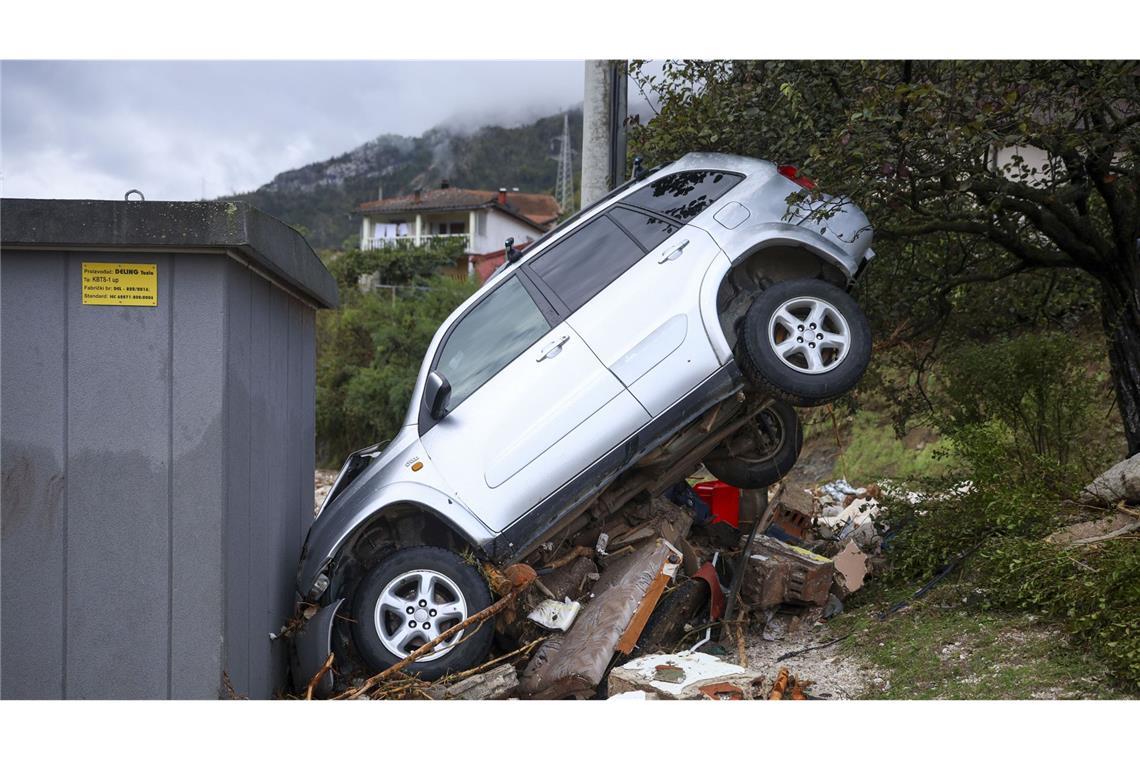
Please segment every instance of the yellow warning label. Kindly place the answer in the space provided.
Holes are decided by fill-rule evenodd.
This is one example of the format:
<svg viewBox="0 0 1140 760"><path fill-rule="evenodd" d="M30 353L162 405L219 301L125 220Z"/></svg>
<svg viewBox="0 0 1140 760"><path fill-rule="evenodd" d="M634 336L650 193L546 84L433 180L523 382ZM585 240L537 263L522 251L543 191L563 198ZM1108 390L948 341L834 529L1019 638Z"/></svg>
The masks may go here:
<svg viewBox="0 0 1140 760"><path fill-rule="evenodd" d="M157 306L157 264L152 264L89 262L83 262L82 277L82 304L89 305Z"/></svg>

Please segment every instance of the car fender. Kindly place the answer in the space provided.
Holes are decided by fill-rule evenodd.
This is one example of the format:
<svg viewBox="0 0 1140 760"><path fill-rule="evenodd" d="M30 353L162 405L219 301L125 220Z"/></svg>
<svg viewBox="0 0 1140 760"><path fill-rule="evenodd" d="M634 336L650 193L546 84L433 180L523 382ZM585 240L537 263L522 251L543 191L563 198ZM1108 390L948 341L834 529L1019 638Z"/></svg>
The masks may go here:
<svg viewBox="0 0 1140 760"><path fill-rule="evenodd" d="M722 283L732 268L754 255L762 255L765 249L790 246L803 249L835 268L846 276L848 285L853 282L860 263L853 256L814 232L796 225L778 222L751 225L731 231L707 229L721 248L722 255L713 259L703 277L700 290L701 319L710 343L722 366L732 358L732 351L722 329L717 304L717 297ZM731 256L725 249L726 244L736 254Z"/></svg>
<svg viewBox="0 0 1140 760"><path fill-rule="evenodd" d="M840 246L809 228L783 222L765 222L728 231L714 229L712 233L726 253L733 265L767 248L792 246L806 250L845 274L849 284L854 280L862 256L857 256L840 248Z"/></svg>
<svg viewBox="0 0 1140 760"><path fill-rule="evenodd" d="M302 556L298 577L298 591L305 600L318 596L322 589L312 593L319 576L354 534L388 508L410 505L431 513L450 527L474 548L482 549L497 535L479 521L471 511L454 497L423 483L402 481L383 486L372 493L367 501L358 502L349 508L331 509L312 525Z"/></svg>

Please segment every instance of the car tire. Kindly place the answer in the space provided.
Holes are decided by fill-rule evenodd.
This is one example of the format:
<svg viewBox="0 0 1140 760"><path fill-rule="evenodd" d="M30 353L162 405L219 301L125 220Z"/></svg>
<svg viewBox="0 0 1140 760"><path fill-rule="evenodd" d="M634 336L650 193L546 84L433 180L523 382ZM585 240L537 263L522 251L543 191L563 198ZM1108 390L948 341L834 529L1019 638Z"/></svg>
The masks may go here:
<svg viewBox="0 0 1140 760"><path fill-rule="evenodd" d="M385 558L362 578L354 593L351 631L358 653L375 673L394 664L456 623L490 605L492 600L487 584L477 569L449 550L435 547L422 546L398 550ZM482 662L489 652L493 639L493 625L485 624L456 633L453 638L438 645L439 651L430 652L406 667L404 671L426 680L433 680L451 672L465 670Z"/></svg>
<svg viewBox="0 0 1140 760"><path fill-rule="evenodd" d="M747 422L734 434L720 443L704 460L704 465L715 478L735 487L745 489L767 488L785 477L796 463L803 444L802 427L795 409L784 401L775 401Z"/></svg>
<svg viewBox="0 0 1140 760"><path fill-rule="evenodd" d="M765 392L798 406L817 406L834 400L856 386L870 362L872 347L870 328L865 315L853 298L840 288L818 279L795 279L778 283L764 290L754 299L741 324L737 353L741 368L750 382Z"/></svg>

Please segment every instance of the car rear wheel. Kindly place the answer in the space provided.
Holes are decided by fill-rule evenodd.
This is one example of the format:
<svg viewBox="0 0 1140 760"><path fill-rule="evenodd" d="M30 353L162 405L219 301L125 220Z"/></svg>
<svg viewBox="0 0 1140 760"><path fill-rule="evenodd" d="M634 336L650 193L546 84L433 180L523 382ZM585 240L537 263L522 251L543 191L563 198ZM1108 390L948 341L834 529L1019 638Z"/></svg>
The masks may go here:
<svg viewBox="0 0 1140 760"><path fill-rule="evenodd" d="M753 384L775 396L798 406L815 406L831 401L855 387L869 364L871 353L871 335L866 317L856 302L842 289L818 279L796 279L775 284L758 295L749 308L742 323L737 349L742 369Z"/></svg>
<svg viewBox="0 0 1140 760"><path fill-rule="evenodd" d="M777 482L788 474L797 460L803 443L802 428L794 408L785 402L776 401L747 422L731 436L719 444L704 460L705 466L714 477L737 488L750 489L765 488Z"/></svg>
<svg viewBox="0 0 1140 760"><path fill-rule="evenodd" d="M399 550L384 559L364 576L354 594L352 632L358 651L369 667L378 672L398 662L451 627L491 604L490 592L480 573L455 553L441 548L424 546ZM457 632L407 667L406 671L426 680L432 680L450 672L466 669L478 664L486 657L492 642L494 626L485 626Z"/></svg>

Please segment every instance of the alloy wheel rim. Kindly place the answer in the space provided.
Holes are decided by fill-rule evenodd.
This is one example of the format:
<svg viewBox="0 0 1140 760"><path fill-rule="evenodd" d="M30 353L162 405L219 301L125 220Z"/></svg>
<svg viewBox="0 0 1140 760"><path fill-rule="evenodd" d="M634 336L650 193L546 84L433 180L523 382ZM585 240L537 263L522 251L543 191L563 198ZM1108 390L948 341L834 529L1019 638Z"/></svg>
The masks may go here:
<svg viewBox="0 0 1140 760"><path fill-rule="evenodd" d="M381 643L390 653L402 659L467 617L466 601L457 584L444 574L432 570L420 569L403 573L387 583L377 600L374 610L374 626ZM464 631L459 631L419 658L421 662L434 660L444 655L462 639Z"/></svg>
<svg viewBox="0 0 1140 760"><path fill-rule="evenodd" d="M851 344L851 332L847 321L836 307L827 301L813 296L802 296L787 300L776 309L769 321L767 336L770 347L775 355L783 364L799 373L815 375L833 370L846 358Z"/></svg>

